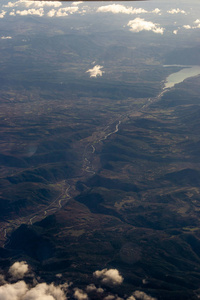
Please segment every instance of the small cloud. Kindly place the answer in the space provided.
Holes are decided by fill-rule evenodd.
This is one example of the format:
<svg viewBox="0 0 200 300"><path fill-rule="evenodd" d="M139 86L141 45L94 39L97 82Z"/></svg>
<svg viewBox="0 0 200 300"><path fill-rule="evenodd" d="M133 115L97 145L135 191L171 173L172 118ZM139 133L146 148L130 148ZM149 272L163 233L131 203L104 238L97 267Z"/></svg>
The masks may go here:
<svg viewBox="0 0 200 300"><path fill-rule="evenodd" d="M3 19L6 14L6 11L2 10L0 14L0 20L2 17Z"/></svg>
<svg viewBox="0 0 200 300"><path fill-rule="evenodd" d="M195 26L191 27L194 29L200 28L200 20L198 19L194 21Z"/></svg>
<svg viewBox="0 0 200 300"><path fill-rule="evenodd" d="M176 14L181 13L182 14L186 14L186 12L185 11L178 8L177 9L173 9L166 11L170 14Z"/></svg>
<svg viewBox="0 0 200 300"><path fill-rule="evenodd" d="M10 267L8 272L9 272L10 276L11 275L13 279L18 280L23 278L25 274L29 271L28 266L28 264L24 261L20 261L22 262L16 262Z"/></svg>
<svg viewBox="0 0 200 300"><path fill-rule="evenodd" d="M197 18L194 22L194 24L200 24L200 20L198 19Z"/></svg>
<svg viewBox="0 0 200 300"><path fill-rule="evenodd" d="M87 70L86 73L90 73L90 77L92 77L103 76L101 75L105 72L101 70L103 67L104 66L96 65L91 69Z"/></svg>
<svg viewBox="0 0 200 300"><path fill-rule="evenodd" d="M50 10L47 14L48 17L54 17L57 11L55 9L51 9L53 10Z"/></svg>
<svg viewBox="0 0 200 300"><path fill-rule="evenodd" d="M177 35L178 31L177 29L173 31L173 34Z"/></svg>
<svg viewBox="0 0 200 300"><path fill-rule="evenodd" d="M73 6L75 6L83 3L83 1L75 1L77 2L73 2L72 5Z"/></svg>
<svg viewBox="0 0 200 300"><path fill-rule="evenodd" d="M8 39L12 39L12 37L10 36L2 36L1 39L5 39L3 40Z"/></svg>
<svg viewBox="0 0 200 300"><path fill-rule="evenodd" d="M15 10L14 10L8 14L11 16L16 16Z"/></svg>
<svg viewBox="0 0 200 300"><path fill-rule="evenodd" d="M136 14L147 13L147 11L141 8L134 8L133 10L133 7L125 7L124 5L118 4L112 4L110 5L102 6L97 9L97 12L110 12L116 14L120 13L127 14Z"/></svg>
<svg viewBox="0 0 200 300"><path fill-rule="evenodd" d="M188 29L186 30L193 28L189 25L183 25L183 28Z"/></svg>
<svg viewBox="0 0 200 300"><path fill-rule="evenodd" d="M58 9L57 11L54 9L50 10L47 14L48 17L64 17L70 15L68 14L72 14L78 11L78 7L77 6L73 6L71 7L67 7Z"/></svg>
<svg viewBox="0 0 200 300"><path fill-rule="evenodd" d="M101 288L97 288L94 284L91 284L86 287L86 292L89 293L94 292L98 293L102 293L105 291Z"/></svg>
<svg viewBox="0 0 200 300"><path fill-rule="evenodd" d="M136 290L131 297L130 297L126 300L157 300L156 298L152 297L141 291ZM134 298L131 298L132 297Z"/></svg>
<svg viewBox="0 0 200 300"><path fill-rule="evenodd" d="M159 14L161 13L161 10L159 8L155 8L152 12L152 13Z"/></svg>
<svg viewBox="0 0 200 300"><path fill-rule="evenodd" d="M88 295L82 290L78 288L76 288L74 294L74 298L78 300L88 300Z"/></svg>
<svg viewBox="0 0 200 300"><path fill-rule="evenodd" d="M98 270L93 273L93 275L94 277L100 279L103 284L110 285L120 285L123 281L123 277L120 275L118 270L116 269L104 269L100 271Z"/></svg>
<svg viewBox="0 0 200 300"><path fill-rule="evenodd" d="M159 24L151 22L152 21L145 21L145 20L140 18L136 18L136 19L129 21L127 25L128 26L130 27L130 31L134 32L147 31L151 31L155 33L162 34L163 34L164 30L164 28L160 27L159 28Z"/></svg>

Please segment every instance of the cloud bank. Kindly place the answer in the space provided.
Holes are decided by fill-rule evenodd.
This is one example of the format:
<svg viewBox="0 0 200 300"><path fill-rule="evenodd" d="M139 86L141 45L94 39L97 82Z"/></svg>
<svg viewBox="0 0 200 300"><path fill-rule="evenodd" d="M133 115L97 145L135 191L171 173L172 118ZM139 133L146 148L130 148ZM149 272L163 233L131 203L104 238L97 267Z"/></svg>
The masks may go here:
<svg viewBox="0 0 200 300"><path fill-rule="evenodd" d="M31 15L40 16L40 17L44 16L44 12L43 8L36 9L32 8L27 10L21 10L23 11L17 10L15 13L14 10L12 15L19 15L24 16Z"/></svg>
<svg viewBox="0 0 200 300"><path fill-rule="evenodd" d="M30 6L38 8L47 7L58 7L62 6L62 2L58 1L34 1L18 0L20 1L12 2L8 2L8 4L2 6L4 7L8 7L12 8L14 7L25 6L27 8L31 7Z"/></svg>
<svg viewBox="0 0 200 300"><path fill-rule="evenodd" d="M133 10L133 7L125 7L124 5L118 4L112 4L110 5L102 6L97 9L97 12L110 12L116 14L120 13L127 14L136 14L147 13L147 11L141 8L134 8Z"/></svg>
<svg viewBox="0 0 200 300"><path fill-rule="evenodd" d="M134 291L129 297L125 295L122 297L118 296L115 291L116 286L122 284L124 279L117 269L108 269L98 270L93 273L93 277L101 283L108 286L103 289L101 286L97 287L94 283L89 283L86 287L81 289L73 286L73 283L65 283L57 285L53 283L48 284L44 282L38 282L35 275L31 270L30 266L25 261L15 262L9 269L8 274L0 274L0 300L68 300L72 299L79 300L99 299L106 300L157 300L142 291ZM55 278L60 281L63 275L59 273ZM32 284L30 280L30 279L32 279ZM28 280L28 283L25 281Z"/></svg>
<svg viewBox="0 0 200 300"><path fill-rule="evenodd" d="M151 31L155 33L162 34L164 33L164 28L160 27L159 28L159 24L151 22L152 21L144 21L146 20L139 18L135 18L137 19L131 20L129 21L127 25L128 26L130 27L130 31L138 33L138 32L143 31Z"/></svg>
<svg viewBox="0 0 200 300"><path fill-rule="evenodd" d="M16 283L12 284L8 283L0 287L0 299L3 300L65 300L67 299L65 295L63 290L59 287L57 287L53 284L49 285L45 283L37 284L35 287L31 288L23 281L21 280Z"/></svg>

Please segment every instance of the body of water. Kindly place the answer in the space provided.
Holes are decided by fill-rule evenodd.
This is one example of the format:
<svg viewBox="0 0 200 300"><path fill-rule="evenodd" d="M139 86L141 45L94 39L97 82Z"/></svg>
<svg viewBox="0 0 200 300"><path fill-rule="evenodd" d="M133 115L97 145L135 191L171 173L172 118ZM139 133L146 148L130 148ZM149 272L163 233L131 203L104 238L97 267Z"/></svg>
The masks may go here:
<svg viewBox="0 0 200 300"><path fill-rule="evenodd" d="M164 67L180 67L184 68L179 71L171 74L167 77L165 82L164 89L166 89L174 87L174 85L183 82L185 79L196 76L200 74L200 66L196 66L178 65L164 65Z"/></svg>

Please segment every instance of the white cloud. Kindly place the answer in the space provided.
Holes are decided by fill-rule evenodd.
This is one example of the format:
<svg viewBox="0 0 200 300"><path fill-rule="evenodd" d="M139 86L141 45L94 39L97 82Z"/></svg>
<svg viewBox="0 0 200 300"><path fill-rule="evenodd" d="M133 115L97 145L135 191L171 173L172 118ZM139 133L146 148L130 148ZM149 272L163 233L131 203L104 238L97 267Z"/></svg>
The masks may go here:
<svg viewBox="0 0 200 300"><path fill-rule="evenodd" d="M178 29L177 29L173 31L173 34L177 35L178 31Z"/></svg>
<svg viewBox="0 0 200 300"><path fill-rule="evenodd" d="M193 29L200 28L200 20L198 19L194 21L195 26L192 27Z"/></svg>
<svg viewBox="0 0 200 300"><path fill-rule="evenodd" d="M93 273L93 276L99 279L100 279L103 284L112 285L117 285L122 283L123 281L123 277L120 275L118 270L116 269L104 269L100 271L98 270Z"/></svg>
<svg viewBox="0 0 200 300"><path fill-rule="evenodd" d="M87 300L95 298L95 293L97 299L110 300L125 300L125 299L120 297L112 292L107 292L100 287L98 288L92 283L86 286L85 290L77 288L71 288L72 283L67 283L57 286L56 287L53 283L49 284L45 283L40 283L36 280L35 276L32 276L32 285L30 282L30 277L28 285L24 280L21 279L28 270L29 268L26 262L17 262L12 265L9 270L9 273L19 279L18 283L10 283L6 282L4 276L0 274L0 300L66 300L71 298L78 300ZM101 283L106 284L113 287L122 283L124 278L118 273L120 272L116 269L105 269L93 272L93 276L101 281ZM157 299L153 297L148 295L142 291L136 290L126 300L157 300ZM56 278L61 278L63 274L57 274ZM68 293L69 297L66 297Z"/></svg>
<svg viewBox="0 0 200 300"><path fill-rule="evenodd" d="M66 297L63 290L58 286L57 287L53 284L47 285L49 284L43 283L37 285L36 286L28 291L27 292L23 298L23 300L61 300L65 300L66 298Z"/></svg>
<svg viewBox="0 0 200 300"><path fill-rule="evenodd" d="M194 22L194 24L200 24L200 20L198 19L197 18Z"/></svg>
<svg viewBox="0 0 200 300"><path fill-rule="evenodd" d="M52 17L57 16L55 17L60 17L69 16L67 15L72 14L78 11L78 7L76 6L70 6L72 7L67 7L58 9L57 11L54 9L50 10L47 14L48 17Z"/></svg>
<svg viewBox="0 0 200 300"><path fill-rule="evenodd" d="M134 297L133 299L129 298L126 300L134 300L135 297L136 300L157 300L156 298L152 297L141 291L136 290L133 294Z"/></svg>
<svg viewBox="0 0 200 300"><path fill-rule="evenodd" d="M92 77L103 76L101 75L105 72L101 70L103 67L104 66L96 65L91 69L87 70L86 73L90 73L90 77Z"/></svg>
<svg viewBox="0 0 200 300"><path fill-rule="evenodd" d="M14 279L18 280L23 278L24 276L28 271L28 264L24 261L20 261L22 262L16 262L10 267L8 273L9 271L9 273L13 278Z"/></svg>
<svg viewBox="0 0 200 300"><path fill-rule="evenodd" d="M57 287L53 284L47 285L49 284L44 283L38 284L34 287L33 288L29 288L27 284L23 281L17 281L19 282L13 284L7 283L0 287L0 299L3 300L65 300L67 299L65 295L63 290L58 286Z"/></svg>
<svg viewBox="0 0 200 300"><path fill-rule="evenodd" d="M159 14L161 13L161 10L159 8L155 8L152 12L152 13Z"/></svg>
<svg viewBox="0 0 200 300"><path fill-rule="evenodd" d="M62 6L62 3L59 1L34 1L18 0L20 1L12 2L7 2L9 3L3 6L5 7L9 7L13 8L11 7L25 6L27 8L31 6L38 8L41 8L47 6L47 7L51 6L54 7L58 7Z"/></svg>
<svg viewBox="0 0 200 300"><path fill-rule="evenodd" d="M75 1L77 2L73 2L72 5L73 6L75 6L83 3L83 1Z"/></svg>
<svg viewBox="0 0 200 300"><path fill-rule="evenodd" d="M191 26L189 25L183 25L183 28L188 29L186 30L191 29Z"/></svg>
<svg viewBox="0 0 200 300"><path fill-rule="evenodd" d="M133 10L133 7L125 7L124 5L118 4L112 4L110 5L102 6L97 9L97 12L110 12L116 14L120 13L129 14L136 14L147 13L147 11L141 8L134 8Z"/></svg>
<svg viewBox="0 0 200 300"><path fill-rule="evenodd" d="M74 298L78 300L88 300L88 296L83 290L76 288L74 294Z"/></svg>
<svg viewBox="0 0 200 300"><path fill-rule="evenodd" d="M147 31L153 31L155 33L163 34L164 30L164 28L160 27L159 28L159 24L151 22L152 21L144 21L146 20L139 18L135 18L137 19L131 20L129 21L127 25L128 26L130 27L130 31L134 32Z"/></svg>
<svg viewBox="0 0 200 300"><path fill-rule="evenodd" d="M57 11L55 9L51 9L53 10L50 10L47 14L48 17L54 17Z"/></svg>
<svg viewBox="0 0 200 300"><path fill-rule="evenodd" d="M2 36L1 39L12 39L12 37L10 36Z"/></svg>
<svg viewBox="0 0 200 300"><path fill-rule="evenodd" d="M178 8L177 9L173 9L166 11L171 14L176 14L181 13L182 14L186 14L186 12L185 11Z"/></svg>
<svg viewBox="0 0 200 300"><path fill-rule="evenodd" d="M44 14L44 12L43 8L36 9L32 8L33 9L24 10L22 11L18 10L17 9L16 14L23 16L32 15L40 16L41 18Z"/></svg>
<svg viewBox="0 0 200 300"><path fill-rule="evenodd" d="M0 18L4 18L5 14L6 16L6 11L2 10L0 14Z"/></svg>
<svg viewBox="0 0 200 300"><path fill-rule="evenodd" d="M19 281L19 282L12 284L6 284L0 287L0 299L3 300L21 300L23 296L24 296L28 289L26 283L23 281Z"/></svg>
<svg viewBox="0 0 200 300"><path fill-rule="evenodd" d="M16 16L15 10L14 10L8 14L11 16Z"/></svg>

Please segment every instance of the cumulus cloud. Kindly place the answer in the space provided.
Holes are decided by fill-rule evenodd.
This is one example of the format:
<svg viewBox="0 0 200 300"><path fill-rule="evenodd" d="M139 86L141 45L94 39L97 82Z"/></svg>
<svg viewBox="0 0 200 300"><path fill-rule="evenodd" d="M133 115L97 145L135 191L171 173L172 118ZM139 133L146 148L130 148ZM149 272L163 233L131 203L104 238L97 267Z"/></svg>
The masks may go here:
<svg viewBox="0 0 200 300"><path fill-rule="evenodd" d="M159 8L155 8L152 12L152 13L159 14L161 13L161 10Z"/></svg>
<svg viewBox="0 0 200 300"><path fill-rule="evenodd" d="M195 29L196 28L200 28L200 20L198 19L197 18L194 22L195 26L191 27Z"/></svg>
<svg viewBox="0 0 200 300"><path fill-rule="evenodd" d="M188 25L183 25L183 28L187 30L192 29L199 29L200 27L200 20L198 19L197 19L192 23L195 25L191 26L193 25L190 25L186 24Z"/></svg>
<svg viewBox="0 0 200 300"><path fill-rule="evenodd" d="M88 296L83 290L76 288L74 294L74 298L78 300L88 300Z"/></svg>
<svg viewBox="0 0 200 300"><path fill-rule="evenodd" d="M65 295L63 290L58 286L57 287L53 284L47 285L49 284L44 283L38 284L34 287L33 288L29 288L27 284L23 281L17 281L19 282L13 284L7 283L0 287L0 299L3 300L65 300L67 299Z"/></svg>
<svg viewBox="0 0 200 300"><path fill-rule="evenodd" d="M93 273L93 275L94 277L100 279L103 284L112 285L120 285L123 281L123 277L120 275L118 270L116 269L104 269L100 271L98 270Z"/></svg>
<svg viewBox="0 0 200 300"><path fill-rule="evenodd" d="M53 284L47 285L49 284L43 283L36 285L35 287L27 291L24 297L23 296L23 300L39 300L37 299L44 300L65 300L66 298L64 292L59 286L57 287Z"/></svg>
<svg viewBox="0 0 200 300"><path fill-rule="evenodd" d="M0 18L4 18L5 14L6 16L6 11L2 10L0 13Z"/></svg>
<svg viewBox="0 0 200 300"><path fill-rule="evenodd" d="M147 31L151 31L155 33L162 34L163 34L164 30L164 28L160 27L159 28L159 24L151 22L152 21L144 21L146 20L139 18L135 18L137 19L131 20L129 21L127 25L128 26L130 27L130 31L134 32Z"/></svg>
<svg viewBox="0 0 200 300"><path fill-rule="evenodd" d="M200 24L200 20L198 19L197 18L194 22L194 24Z"/></svg>
<svg viewBox="0 0 200 300"><path fill-rule="evenodd" d="M124 5L118 4L109 4L111 5L102 6L97 9L97 12L110 12L116 14L120 13L127 14L136 14L147 13L147 11L141 8L125 7Z"/></svg>
<svg viewBox="0 0 200 300"><path fill-rule="evenodd" d="M43 8L36 9L32 8L27 10L21 10L23 11L17 10L16 13L18 15L25 16L30 15L34 15L42 17L44 15L44 11Z"/></svg>
<svg viewBox="0 0 200 300"><path fill-rule="evenodd" d="M0 287L0 299L3 300L18 300L25 299L23 298L26 293L28 289L26 283L23 281L19 281L19 282L12 284L10 284L8 283Z"/></svg>
<svg viewBox="0 0 200 300"><path fill-rule="evenodd" d="M103 76L101 75L105 72L101 70L103 67L104 66L96 65L91 69L87 70L86 73L90 73L90 77L92 77Z"/></svg>
<svg viewBox="0 0 200 300"><path fill-rule="evenodd" d="M178 33L178 29L177 29L173 31L173 34L177 35Z"/></svg>
<svg viewBox="0 0 200 300"><path fill-rule="evenodd" d="M10 267L8 273L9 271L9 274L14 278L12 279L18 280L23 278L25 274L29 271L28 264L24 261L20 261L22 262L16 262Z"/></svg>
<svg viewBox="0 0 200 300"><path fill-rule="evenodd" d="M152 297L141 291L136 290L131 297L130 297L126 300L157 300L156 298Z"/></svg>
<svg viewBox="0 0 200 300"><path fill-rule="evenodd" d="M182 14L186 14L186 12L185 11L178 8L177 9L173 9L166 11L170 14L176 14L181 13Z"/></svg>
<svg viewBox="0 0 200 300"><path fill-rule="evenodd" d="M65 300L69 299L84 300L94 299L113 300L157 300L157 299L148 295L142 291L137 290L133 292L131 296L124 298L119 297L114 291L116 285L122 284L123 278L119 273L118 269L104 269L100 271L98 270L93 273L93 276L101 281L101 283L105 284L109 286L109 292L104 289L97 287L92 283L86 286L84 290L77 287L73 288L72 283L68 283L57 285L57 286L53 283L49 284L45 283L40 283L36 280L35 276L32 276L32 284L30 281L31 276L29 279L29 283L28 284L25 282L26 278L22 279L27 272L30 268L25 261L17 262L12 265L9 270L9 273L12 277L7 276L7 280L11 282L6 282L5 277L0 274L0 300ZM12 283L13 277L19 281ZM62 274L57 274L56 277L60 279Z"/></svg>
<svg viewBox="0 0 200 300"><path fill-rule="evenodd" d="M62 3L59 1L32 1L22 0L18 0L20 1L12 2L7 2L9 3L3 6L5 7L9 7L13 8L11 7L26 6L24 7L29 8L30 6L38 8L41 8L47 6L45 7L50 7L50 6L54 7L58 7L62 6Z"/></svg>
<svg viewBox="0 0 200 300"><path fill-rule="evenodd" d="M183 28L187 29L191 29L191 26L189 25L183 25Z"/></svg>
<svg viewBox="0 0 200 300"><path fill-rule="evenodd" d="M68 14L72 14L78 11L78 7L76 6L72 6L70 7L60 8L59 10L55 10L55 9L50 10L47 14L48 17L55 17L53 16L60 17L64 17L70 15Z"/></svg>

